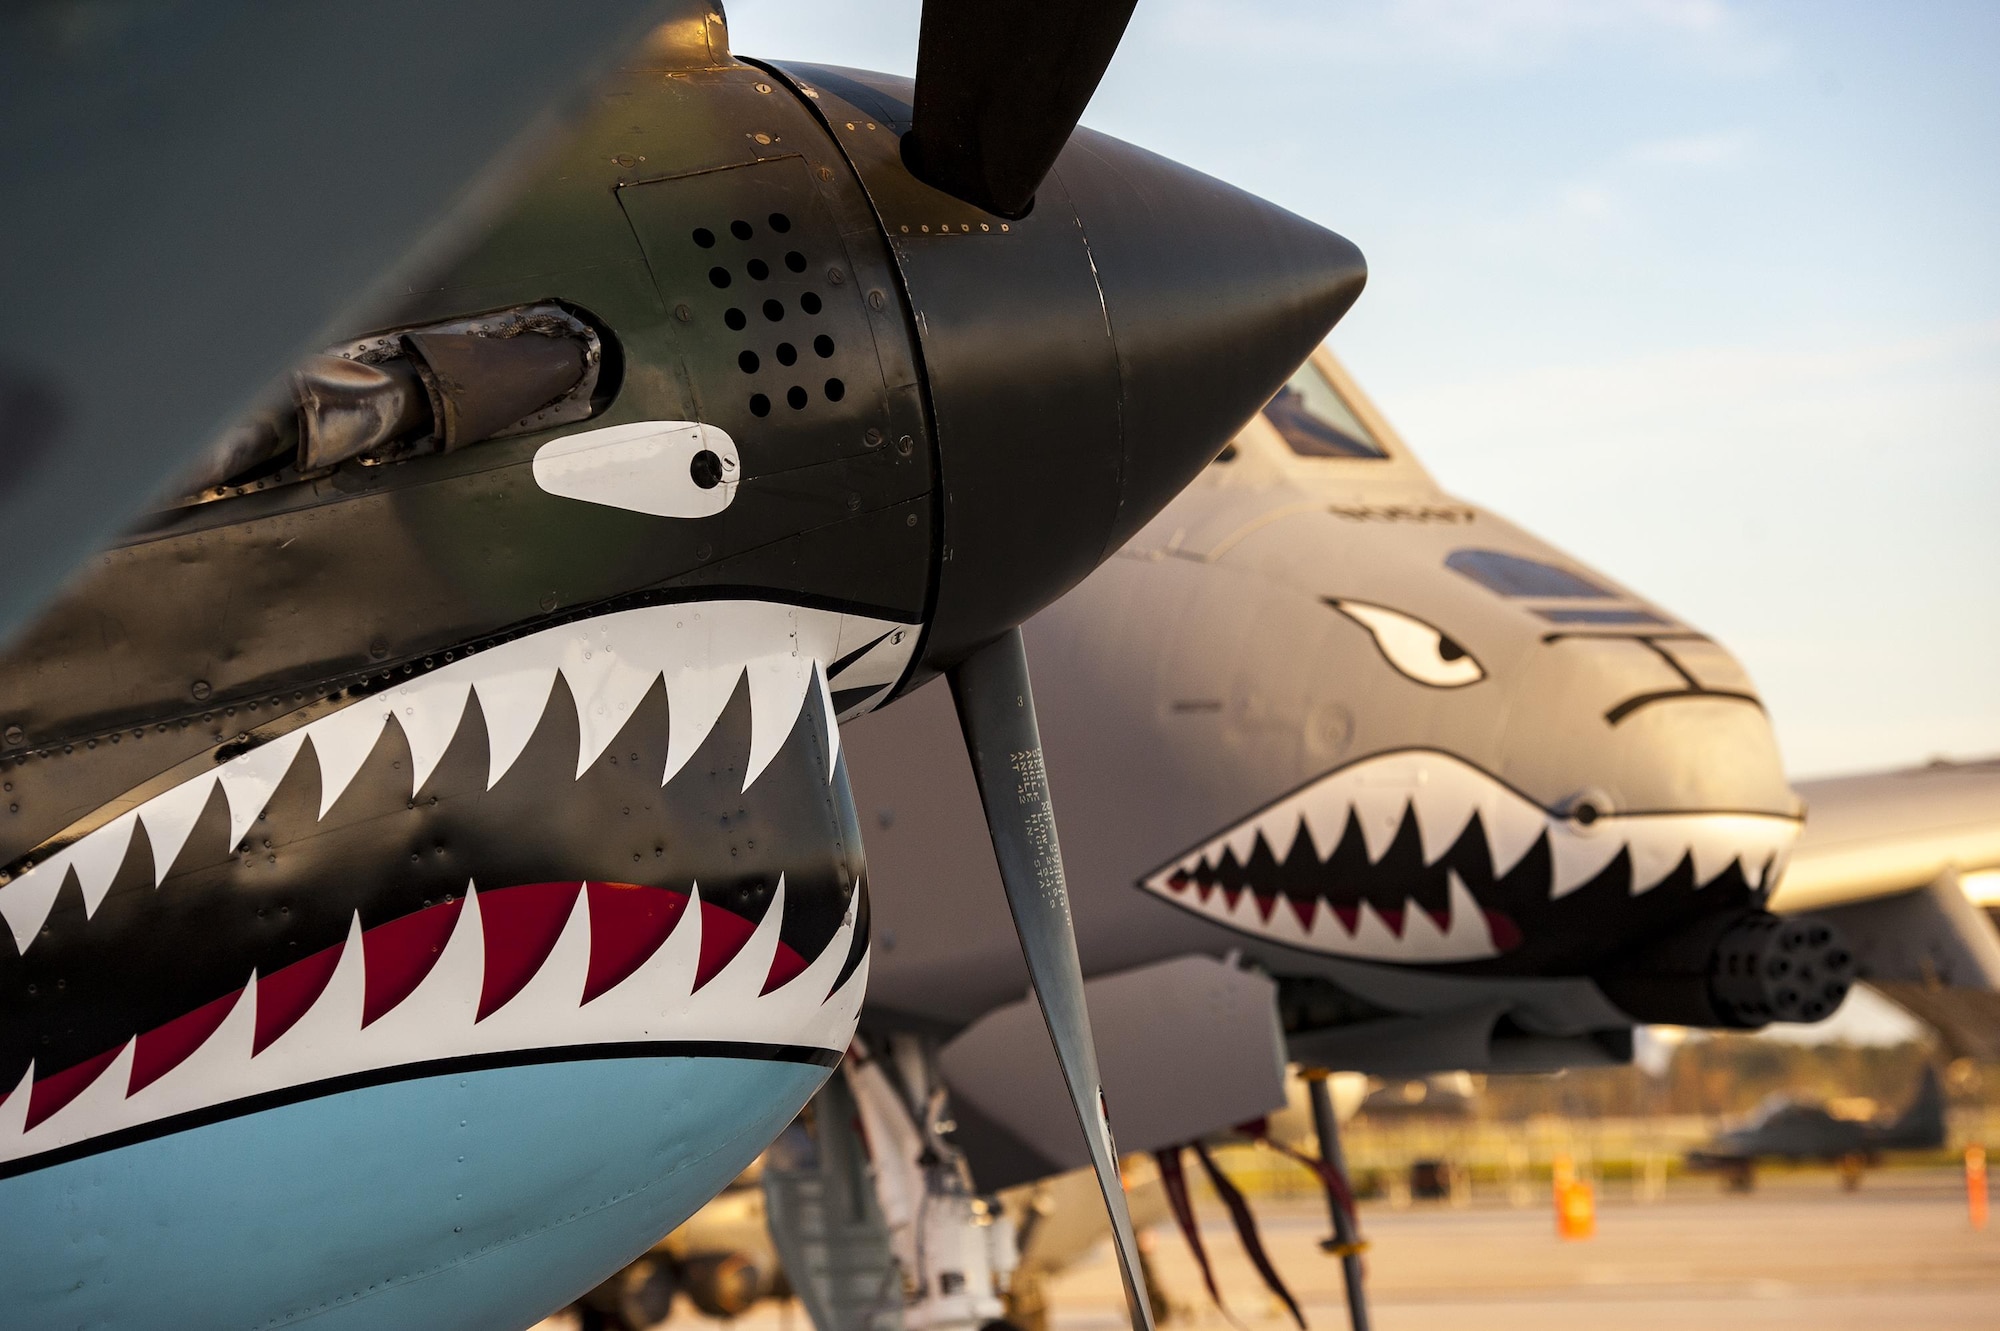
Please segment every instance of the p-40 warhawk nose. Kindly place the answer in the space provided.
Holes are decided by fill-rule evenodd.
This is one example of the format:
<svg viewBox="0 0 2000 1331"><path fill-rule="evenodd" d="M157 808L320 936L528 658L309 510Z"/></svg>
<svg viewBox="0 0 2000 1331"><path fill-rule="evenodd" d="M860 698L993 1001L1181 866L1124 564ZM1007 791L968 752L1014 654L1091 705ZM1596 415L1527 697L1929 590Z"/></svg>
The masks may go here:
<svg viewBox="0 0 2000 1331"><path fill-rule="evenodd" d="M1067 590L1161 508L1280 384L1360 291L1360 256L1334 234L1124 144L1083 135L1004 217L921 183L898 146L911 99L896 80L740 63L707 13L663 30L494 227L367 328L327 347L0 656L0 766L11 811L0 838L0 1233L28 1256L0 1275L0 1319L144 1325L155 1303L198 1308L201 1324L259 1324L368 1289L367 1325L433 1325L421 1299L450 1297L455 1325L496 1324L569 1296L676 1223L775 1136L849 1041L867 968L865 863L834 724L952 670L976 770L995 778L994 846L1048 856L1006 881L1030 965L1068 949L1068 975L1034 971L1111 1199L1120 1205L1068 932L1028 686L1013 626ZM96 1242L125 1256L126 1285L100 1294L44 1217L86 1194ZM184 1193L195 1161L214 1204L156 1243L147 1199ZM298 1260L189 1287L247 1235ZM610 1103L674 1106L578 1135L573 1115ZM467 1172L449 1125L508 1148ZM507 1281L477 1263L510 1244Z"/></svg>

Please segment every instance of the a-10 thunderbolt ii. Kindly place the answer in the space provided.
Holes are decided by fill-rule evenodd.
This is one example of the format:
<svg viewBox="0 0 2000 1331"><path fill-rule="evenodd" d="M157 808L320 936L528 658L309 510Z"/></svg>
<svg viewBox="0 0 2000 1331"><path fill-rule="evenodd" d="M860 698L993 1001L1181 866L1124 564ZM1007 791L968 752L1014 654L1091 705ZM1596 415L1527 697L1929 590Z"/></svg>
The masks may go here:
<svg viewBox="0 0 2000 1331"><path fill-rule="evenodd" d="M1498 1071L1620 1056L1634 1020L1738 1027L1827 1016L1846 990L1837 945L1785 928L1761 908L1801 827L1802 807L1785 778L1769 720L1742 666L1711 637L1482 507L1443 493L1330 356L1321 351L1180 498L1083 585L1031 622L1052 781L1065 803L1077 935L1087 973L1110 976L1173 957L1234 953L1273 977L1287 1050L1304 1063L1397 1073L1404 1049L1452 1045L1448 1066ZM848 727L844 740L871 843L877 944L864 1029L963 1030L1021 997L1019 962L984 941L984 867L946 838L978 811L957 758L945 753L932 771L898 758L952 722L940 690ZM947 1043L944 1070L975 1118L1005 1102L1002 1080L962 1087ZM1195 1078L1203 1051L1191 1049L1159 1074ZM1112 1088L1114 1122L1140 1093ZM1693 945L1703 953L1687 966L1666 957Z"/></svg>
<svg viewBox="0 0 2000 1331"><path fill-rule="evenodd" d="M1833 929L1763 909L1801 822L1763 706L1735 658L1699 630L1493 514L1442 492L1330 356L1317 353L1195 483L1103 567L1025 630L1040 672L1050 780L1064 806L1072 904L1112 1123L1125 1150L1173 1148L1279 1107L1285 1063L1387 1073L1547 1069L1624 1059L1637 1021L1740 1028L1827 1015L1844 997L1853 964ZM1087 1163L989 891L990 864L961 845L982 816L972 781L944 742L956 721L941 689L850 724L843 739L872 853L876 949L861 1030L870 1057L825 1091L815 1122L822 1163L852 1151L838 1139L859 1108L877 1161L881 1224L824 1226L800 1189L845 1187L827 1168L767 1169L773 1223L795 1288L810 1289L809 1271L855 1269L835 1248L897 1253L909 1291L905 1327L974 1323L994 1311L980 1272L997 1262L973 1195ZM817 1289L824 1331L870 1316L881 1283Z"/></svg>
<svg viewBox="0 0 2000 1331"><path fill-rule="evenodd" d="M925 17L917 81L736 60L709 6L683 7L596 97L590 114L481 236L410 282L391 319L343 332L17 636L0 659L0 1243L0 1320L14 1325L523 1326L611 1272L722 1186L793 1116L849 1042L868 966L866 871L836 723L946 672L953 682L1017 927L1109 1198L1118 1201L1017 625L1133 535L1278 386L1360 291L1361 258L1341 237L1153 155L1074 127L1130 6L936 7Z"/></svg>

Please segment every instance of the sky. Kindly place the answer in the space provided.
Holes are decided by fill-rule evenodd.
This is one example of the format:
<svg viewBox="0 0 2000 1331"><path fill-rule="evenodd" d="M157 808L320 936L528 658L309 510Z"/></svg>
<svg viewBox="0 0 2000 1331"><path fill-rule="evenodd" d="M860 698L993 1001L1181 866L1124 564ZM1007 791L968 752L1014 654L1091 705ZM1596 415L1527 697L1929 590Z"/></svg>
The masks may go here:
<svg viewBox="0 0 2000 1331"><path fill-rule="evenodd" d="M1084 123L1186 162L1342 232L1369 256L1369 286L1331 345L1446 488L1509 516L1718 637L1744 660L1766 697L1790 771L1800 777L2000 753L2000 78L2000 6L1987 3L1754 3L1736 0L1143 0ZM917 0L730 0L732 46L743 54L914 71Z"/></svg>

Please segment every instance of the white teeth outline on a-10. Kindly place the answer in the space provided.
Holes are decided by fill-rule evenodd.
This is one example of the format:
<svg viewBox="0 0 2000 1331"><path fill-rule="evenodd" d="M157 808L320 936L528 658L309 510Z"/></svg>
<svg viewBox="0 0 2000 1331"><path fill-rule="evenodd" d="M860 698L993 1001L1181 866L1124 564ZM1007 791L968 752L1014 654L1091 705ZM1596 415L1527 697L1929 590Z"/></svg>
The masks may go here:
<svg viewBox="0 0 2000 1331"><path fill-rule="evenodd" d="M0 1103L0 1164L208 1107L329 1080L441 1059L549 1048L699 1040L843 1050L851 1039L865 992L870 957L865 952L846 982L833 989L852 947L857 914L852 906L824 950L795 977L764 993L786 909L783 877L765 914L734 957L702 987L694 987L703 923L698 884L669 936L636 971L587 1003L582 1001L591 952L589 892L581 889L554 947L526 985L482 1021L477 1015L485 979L485 943L476 885L469 887L451 933L431 970L408 996L373 1023L362 1026L366 963L358 912L326 987L294 1025L253 1056L258 980L253 973L220 1025L184 1060L134 1093L128 1090L137 1041L130 1038L85 1090L32 1129L25 1128L36 1071L32 1064Z"/></svg>
<svg viewBox="0 0 2000 1331"><path fill-rule="evenodd" d="M1468 762L1439 750L1406 750L1371 756L1327 774L1243 820L1143 879L1142 888L1239 931L1315 952L1368 959L1410 962L1471 961L1500 954L1482 909L1456 873L1449 873L1450 915L1442 927L1413 901L1405 901L1400 934L1364 900L1350 929L1323 900L1314 903L1308 924L1282 899L1268 915L1247 886L1234 900L1219 886L1203 890L1184 876L1221 867L1227 852L1246 865L1260 834L1279 863L1287 858L1302 827L1322 861L1332 854L1353 815L1372 864L1385 855L1409 811L1415 816L1426 864L1434 864L1459 840L1476 812L1485 835L1495 877L1504 877L1546 835L1551 853L1550 899L1562 898L1594 879L1625 849L1631 857L1633 895L1649 891L1690 858L1697 887L1710 883L1736 862L1751 885L1774 883L1802 824L1791 816L1736 812L1659 812L1601 815L1588 827L1547 810Z"/></svg>
<svg viewBox="0 0 2000 1331"><path fill-rule="evenodd" d="M388 720L394 717L411 750L413 796L441 760L475 695L488 730L490 790L526 748L560 673L574 698L581 736L576 773L580 777L622 729L654 682L664 677L669 703L669 744L663 786L692 758L747 673L751 713L751 738L743 788L747 791L778 752L813 689L832 718L831 688L871 690L846 716L878 704L904 673L918 641L917 625L756 599L675 602L610 613L539 631L472 654L287 732L144 801L54 852L0 888L0 911L23 953L41 931L68 871L77 872L87 917L101 904L140 826L150 840L156 881L170 868L218 784L229 802L232 847L238 843L309 742L322 776L320 817L324 817L372 752ZM838 755L838 727L828 727L827 776L831 781ZM836 682L826 679L827 668L851 656Z"/></svg>

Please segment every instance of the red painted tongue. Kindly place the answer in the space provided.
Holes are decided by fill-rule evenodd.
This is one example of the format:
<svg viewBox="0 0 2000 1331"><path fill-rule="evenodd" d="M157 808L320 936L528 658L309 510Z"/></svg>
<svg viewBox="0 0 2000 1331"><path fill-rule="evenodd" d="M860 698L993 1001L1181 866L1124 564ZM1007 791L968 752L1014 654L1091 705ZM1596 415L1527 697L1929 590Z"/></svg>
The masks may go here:
<svg viewBox="0 0 2000 1331"><path fill-rule="evenodd" d="M216 1031L242 997L244 990L239 989L137 1037L127 1095L136 1094L184 1061Z"/></svg>
<svg viewBox="0 0 2000 1331"><path fill-rule="evenodd" d="M587 1004L636 972L659 948L680 921L690 899L684 894L667 889L619 883L592 882L587 885L591 930L591 956L582 1002Z"/></svg>
<svg viewBox="0 0 2000 1331"><path fill-rule="evenodd" d="M482 1021L517 995L547 960L571 914L583 885L575 881L521 885L479 894L478 902L485 950L482 991L475 1021Z"/></svg>
<svg viewBox="0 0 2000 1331"><path fill-rule="evenodd" d="M260 1053L298 1022L323 993L334 973L346 945L340 943L258 978L252 1056Z"/></svg>
<svg viewBox="0 0 2000 1331"><path fill-rule="evenodd" d="M395 1008L412 993L436 965L463 909L463 899L457 899L379 924L363 934L365 981L362 1025L364 1029Z"/></svg>

